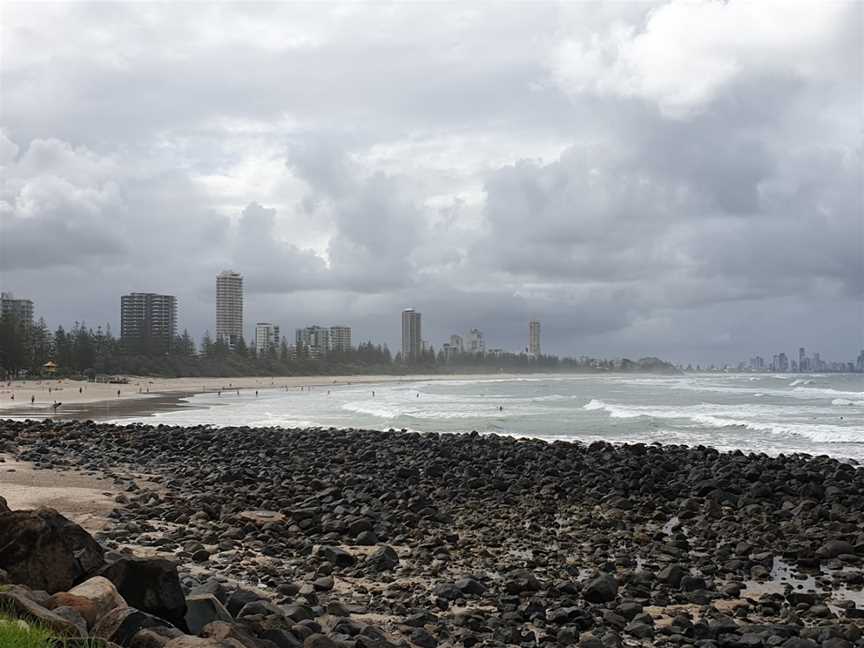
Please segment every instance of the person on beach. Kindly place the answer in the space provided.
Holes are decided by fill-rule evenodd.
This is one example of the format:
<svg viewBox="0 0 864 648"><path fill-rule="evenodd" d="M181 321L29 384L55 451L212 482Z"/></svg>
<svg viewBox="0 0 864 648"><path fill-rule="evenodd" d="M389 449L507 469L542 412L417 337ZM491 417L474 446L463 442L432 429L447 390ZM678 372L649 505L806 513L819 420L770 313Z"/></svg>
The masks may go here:
<svg viewBox="0 0 864 648"><path fill-rule="evenodd" d="M79 394L82 394L83 392L83 388L81 387L79 387Z"/></svg>
<svg viewBox="0 0 864 648"><path fill-rule="evenodd" d="M34 405L35 403L35 395L31 395L31 405Z"/></svg>
<svg viewBox="0 0 864 648"><path fill-rule="evenodd" d="M121 391L119 388L117 391L117 398L119 398L121 393Z"/></svg>
<svg viewBox="0 0 864 648"><path fill-rule="evenodd" d="M52 406L53 408L54 413L56 414L57 410L62 404L63 403L59 402L55 401Z"/></svg>

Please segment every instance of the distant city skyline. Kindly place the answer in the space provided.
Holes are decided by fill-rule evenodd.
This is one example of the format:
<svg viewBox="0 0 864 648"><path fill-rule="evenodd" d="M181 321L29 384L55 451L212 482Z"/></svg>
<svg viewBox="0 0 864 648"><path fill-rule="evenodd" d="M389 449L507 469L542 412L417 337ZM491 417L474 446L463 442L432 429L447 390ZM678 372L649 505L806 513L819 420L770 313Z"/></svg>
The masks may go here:
<svg viewBox="0 0 864 648"><path fill-rule="evenodd" d="M299 342L314 350L316 356L331 350L342 350L355 347L353 327L343 325L326 327L307 325L296 329L295 340L286 337L279 331L290 330L277 323L255 323L249 336L243 328L243 273L222 270L217 277L217 321L220 285L223 295L231 295L223 305L223 319L230 310L235 326L239 316L244 343L260 352L271 345L278 346L284 338L293 349ZM793 354L783 351L764 357L757 354L744 361L700 361L672 356L664 357L649 351L637 354L613 353L607 357L614 358L655 356L684 368L717 370L725 368L738 371L755 371L802 372L802 358L806 364L803 372L846 371L864 372L864 349L843 356L828 358L819 352L808 357L806 347L800 346ZM417 343L421 350L432 349L448 356L463 353L486 353L493 355L505 352L536 354L531 350L536 340L539 349L541 324L539 320L529 320L528 325L528 345L519 347L503 345L487 348L486 336L480 328L473 327L464 335L453 333L439 341L426 339L417 326ZM172 312L171 319L156 324L174 332L188 331L197 345L207 333L212 334L208 327L198 335L177 319L177 300L175 296L150 293L131 293L122 297L123 303L134 298L139 320L145 312L151 317L152 307L144 307L146 297L156 298L156 312ZM31 320L42 317L31 298L21 297L10 291L3 291L0 295L0 310L12 312ZM394 353L404 352L406 340L405 332L413 330L410 321L406 330L406 312L420 316L416 309L402 309L402 336L397 344L390 343L385 335L377 336L373 333L356 339L386 346ZM597 352L572 350L546 353L563 357L595 357ZM119 331L122 339L126 326L122 308L118 326L105 322L111 329ZM68 321L48 326L52 330L57 325L72 326ZM88 318L83 317L74 321L88 323ZM133 301L129 301L127 307L131 310ZM259 344L259 336L266 340ZM238 298L240 305L239 313L237 309ZM303 315L295 313L297 319Z"/></svg>

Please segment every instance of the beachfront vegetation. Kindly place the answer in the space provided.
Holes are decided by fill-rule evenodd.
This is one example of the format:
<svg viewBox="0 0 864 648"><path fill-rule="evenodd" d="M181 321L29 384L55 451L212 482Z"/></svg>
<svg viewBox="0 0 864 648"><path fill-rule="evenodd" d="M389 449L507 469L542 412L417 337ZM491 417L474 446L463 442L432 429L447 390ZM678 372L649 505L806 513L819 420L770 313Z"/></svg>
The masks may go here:
<svg viewBox="0 0 864 648"><path fill-rule="evenodd" d="M93 328L77 321L69 331L60 326L52 333L42 319L28 327L7 315L0 318L0 376L9 377L21 375L36 376L45 374L45 364L50 361L57 364L56 375L90 377L128 374L147 376L182 377L324 375L434 373L547 372L675 372L674 366L655 358L644 358L640 360L601 360L590 358L560 358L553 355L531 356L525 353L462 353L455 356L429 349L414 363L406 366L398 353L394 357L386 346L365 342L347 351L330 352L325 357L314 357L304 349L292 349L283 338L280 346L260 355L244 341L231 350L223 340L214 340L206 333L198 346L187 331L176 337L168 353L148 355L130 352L119 338L113 337L110 326Z"/></svg>

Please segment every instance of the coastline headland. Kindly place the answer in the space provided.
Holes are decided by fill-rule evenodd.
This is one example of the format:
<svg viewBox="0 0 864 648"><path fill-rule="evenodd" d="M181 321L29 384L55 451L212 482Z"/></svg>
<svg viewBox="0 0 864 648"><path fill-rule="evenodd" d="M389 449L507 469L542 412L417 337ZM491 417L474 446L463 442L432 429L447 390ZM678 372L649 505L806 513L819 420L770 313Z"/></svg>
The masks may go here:
<svg viewBox="0 0 864 648"><path fill-rule="evenodd" d="M128 578L130 553L176 568L185 599L175 605L172 642L139 645L340 648L538 645L596 648L615 646L860 646L864 625L864 470L829 457L748 455L698 447L567 443L467 434L437 435L363 430L219 428L8 420L0 422L0 440L6 453L40 471L87 473L113 480L115 507L95 537L107 551L101 573ZM176 643L181 632L211 636L218 629L220 637L244 637L236 643ZM208 629L189 619L203 596L211 599Z"/></svg>

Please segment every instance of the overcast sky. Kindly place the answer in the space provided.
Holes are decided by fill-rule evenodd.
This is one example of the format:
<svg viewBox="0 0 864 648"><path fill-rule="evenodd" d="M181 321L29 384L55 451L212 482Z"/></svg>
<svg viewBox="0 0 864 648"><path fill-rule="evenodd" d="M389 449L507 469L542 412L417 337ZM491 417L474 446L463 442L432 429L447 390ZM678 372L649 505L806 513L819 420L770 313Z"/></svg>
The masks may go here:
<svg viewBox="0 0 864 648"><path fill-rule="evenodd" d="M215 327L215 275L228 267L245 275L247 337L256 321L274 321L286 331L312 323L353 325L354 337L399 345L401 308L422 310L424 337L438 348L448 334L481 327L490 347L525 348L530 318L542 320L544 351L614 357L657 355L676 361L715 362L796 349L800 344L834 359L852 359L864 345L864 181L861 168L864 133L864 3L858 2L731 2L464 4L3 4L0 13L0 288L31 298L50 325L109 322L118 332L120 295L131 290L176 294L181 324L197 338Z"/></svg>

